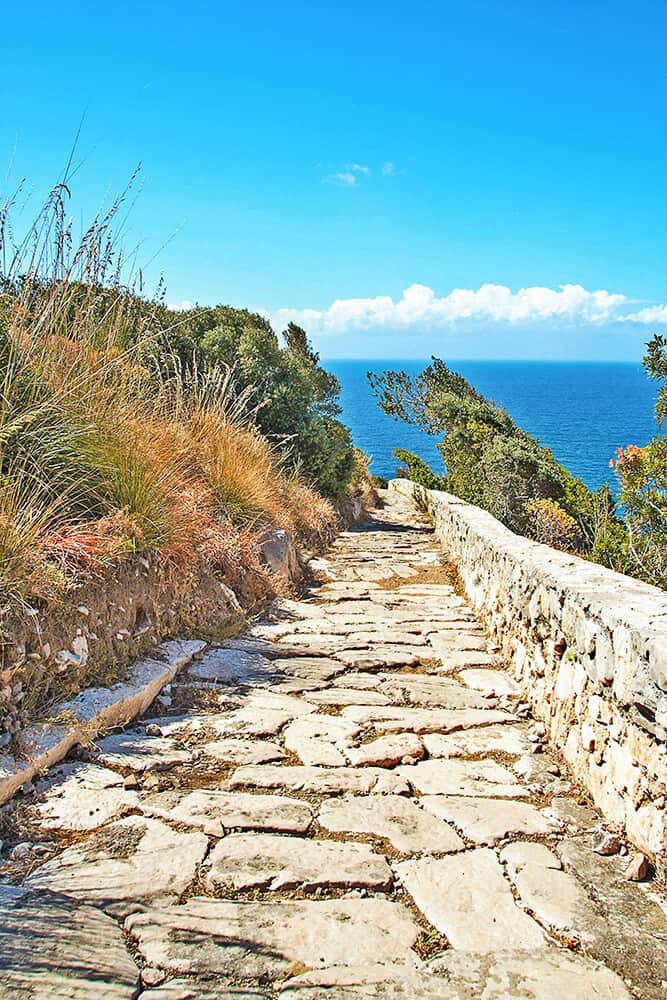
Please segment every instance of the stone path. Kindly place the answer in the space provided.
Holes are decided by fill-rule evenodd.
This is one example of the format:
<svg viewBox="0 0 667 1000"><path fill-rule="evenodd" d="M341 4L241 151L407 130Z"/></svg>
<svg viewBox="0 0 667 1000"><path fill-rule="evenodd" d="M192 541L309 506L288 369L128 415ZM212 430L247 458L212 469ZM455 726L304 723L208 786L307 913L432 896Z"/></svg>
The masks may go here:
<svg viewBox="0 0 667 1000"><path fill-rule="evenodd" d="M279 600L268 619L203 654L160 700L159 715L97 742L38 783L36 791L4 807L0 902L0 996L163 1000L411 998L465 1000L666 997L667 921L655 887L625 881L626 856L596 854L604 825L572 783L560 759L544 745L514 682L443 568L427 527L405 502L392 495L362 530L343 534L319 570L330 578L301 601Z"/></svg>

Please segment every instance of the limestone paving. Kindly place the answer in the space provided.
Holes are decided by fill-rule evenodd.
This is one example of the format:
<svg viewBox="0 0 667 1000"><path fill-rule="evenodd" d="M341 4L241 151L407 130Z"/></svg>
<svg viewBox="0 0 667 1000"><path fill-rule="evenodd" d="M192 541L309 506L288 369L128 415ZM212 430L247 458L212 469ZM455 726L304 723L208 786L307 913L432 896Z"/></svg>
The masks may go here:
<svg viewBox="0 0 667 1000"><path fill-rule="evenodd" d="M109 734L37 783L19 804L22 842L6 844L0 858L0 998L137 998L144 1000L390 1000L553 1000L588 996L608 1000L664 1000L667 977L667 921L658 888L624 879L624 857L596 854L605 823L576 788L527 715L520 688L444 568L429 527L405 497L391 491L363 527L340 534L326 558L313 561L315 584L298 600L281 598L242 635L208 646L172 684L170 704L119 733Z"/></svg>

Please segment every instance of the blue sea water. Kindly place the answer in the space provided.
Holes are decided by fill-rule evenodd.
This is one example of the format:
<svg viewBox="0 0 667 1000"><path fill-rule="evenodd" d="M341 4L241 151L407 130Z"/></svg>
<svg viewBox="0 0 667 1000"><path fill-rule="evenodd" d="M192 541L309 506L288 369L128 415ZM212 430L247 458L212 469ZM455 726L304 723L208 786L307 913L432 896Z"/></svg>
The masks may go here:
<svg viewBox="0 0 667 1000"><path fill-rule="evenodd" d="M617 449L628 444L644 445L657 431L652 411L657 388L646 376L640 364L608 362L459 361L450 363L450 367L459 372L478 390L506 409L519 425L551 449L557 459L592 489L608 482L615 489L614 476L609 464ZM443 472L443 463L436 446L438 440L382 413L370 390L365 372L401 369L416 375L429 361L403 360L329 360L323 365L338 377L341 383L342 419L351 428L355 444L371 457L371 472L390 478L395 472L397 463L391 452L397 446L419 454L436 472Z"/></svg>

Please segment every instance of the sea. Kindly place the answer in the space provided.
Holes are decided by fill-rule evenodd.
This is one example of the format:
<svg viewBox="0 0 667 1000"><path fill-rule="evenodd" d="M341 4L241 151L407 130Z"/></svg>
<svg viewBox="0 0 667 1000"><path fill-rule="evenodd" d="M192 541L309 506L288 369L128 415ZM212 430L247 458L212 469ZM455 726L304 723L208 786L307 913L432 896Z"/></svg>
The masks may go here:
<svg viewBox="0 0 667 1000"><path fill-rule="evenodd" d="M462 375L481 393L506 409L518 424L551 450L560 462L592 490L607 482L615 493L617 485L610 462L618 449L629 444L643 445L659 431L652 413L658 386L648 378L640 363L605 362L473 361L448 362L449 367ZM428 366L429 360L323 360L323 366L336 375L341 383L342 419L351 429L355 444L371 458L370 468L373 474L390 478L395 474L397 462L391 453L395 447L405 448L417 454L437 472L443 472L443 463L437 445L439 439L384 414L371 392L366 373L400 369L414 376Z"/></svg>

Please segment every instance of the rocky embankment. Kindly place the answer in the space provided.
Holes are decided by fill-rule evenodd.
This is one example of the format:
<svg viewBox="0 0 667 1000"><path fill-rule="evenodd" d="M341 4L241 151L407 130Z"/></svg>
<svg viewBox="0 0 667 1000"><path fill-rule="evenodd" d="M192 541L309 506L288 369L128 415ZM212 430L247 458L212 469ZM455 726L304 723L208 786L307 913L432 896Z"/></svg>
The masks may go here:
<svg viewBox="0 0 667 1000"><path fill-rule="evenodd" d="M192 659L172 679L168 705L157 703L139 723L89 744L4 808L0 904L0 996L160 1000L352 1000L362 997L413 1000L561 1000L565 997L662 1000L667 972L667 919L658 890L622 835L608 827L553 746L484 628L451 581L431 532L409 502L394 492L361 530L343 534L318 569L325 581L298 601L278 599L269 616L236 638L187 650Z"/></svg>

